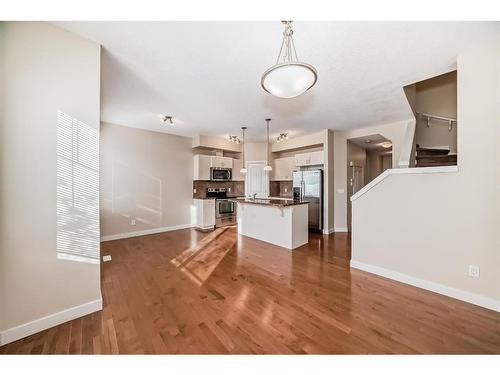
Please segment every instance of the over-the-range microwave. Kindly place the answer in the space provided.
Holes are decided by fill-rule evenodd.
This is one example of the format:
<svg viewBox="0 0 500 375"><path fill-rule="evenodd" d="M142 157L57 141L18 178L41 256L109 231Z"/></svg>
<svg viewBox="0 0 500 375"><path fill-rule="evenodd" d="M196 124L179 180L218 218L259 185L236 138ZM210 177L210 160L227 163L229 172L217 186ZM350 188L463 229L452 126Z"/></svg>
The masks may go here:
<svg viewBox="0 0 500 375"><path fill-rule="evenodd" d="M232 172L231 168L219 168L213 167L211 168L210 169L210 179L213 181L230 181L231 179Z"/></svg>

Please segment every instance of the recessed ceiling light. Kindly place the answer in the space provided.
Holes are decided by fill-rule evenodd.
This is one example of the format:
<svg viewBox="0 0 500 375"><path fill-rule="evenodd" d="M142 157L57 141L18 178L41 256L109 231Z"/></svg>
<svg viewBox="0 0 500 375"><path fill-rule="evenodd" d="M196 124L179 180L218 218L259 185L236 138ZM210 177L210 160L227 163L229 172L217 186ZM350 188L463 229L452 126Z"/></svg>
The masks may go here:
<svg viewBox="0 0 500 375"><path fill-rule="evenodd" d="M370 139L366 139L365 142L366 143L368 144L372 142L372 140Z"/></svg>
<svg viewBox="0 0 500 375"><path fill-rule="evenodd" d="M392 147L392 142L388 141L384 142L379 145L384 148L388 148Z"/></svg>

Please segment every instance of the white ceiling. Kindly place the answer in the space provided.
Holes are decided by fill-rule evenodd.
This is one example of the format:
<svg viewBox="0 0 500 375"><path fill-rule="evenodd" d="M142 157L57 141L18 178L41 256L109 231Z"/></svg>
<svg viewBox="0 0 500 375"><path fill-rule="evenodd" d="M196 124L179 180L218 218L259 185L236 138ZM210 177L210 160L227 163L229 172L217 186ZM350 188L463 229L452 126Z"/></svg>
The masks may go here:
<svg viewBox="0 0 500 375"><path fill-rule="evenodd" d="M373 134L371 135L364 136L353 138L347 140L355 144L360 147L370 151L385 152L391 151L393 147L387 148L381 147L381 143L386 142L391 142L389 139L379 134Z"/></svg>
<svg viewBox="0 0 500 375"><path fill-rule="evenodd" d="M259 84L262 72L275 63L282 37L281 22L56 22L60 26L103 45L102 64L102 120L111 123L188 136L199 134L224 136L240 133L240 126L248 126L247 140L263 140L265 132L265 118L270 116L272 137L286 131L293 137L326 128L335 129L356 128L411 118L411 112L402 90L403 86L455 69L459 50L476 41L497 24L461 22L294 22L295 40L299 59L315 66L318 72L318 82L309 92L295 99L278 99L263 91ZM174 127L163 125L157 117L161 113L173 115L176 122Z"/></svg>

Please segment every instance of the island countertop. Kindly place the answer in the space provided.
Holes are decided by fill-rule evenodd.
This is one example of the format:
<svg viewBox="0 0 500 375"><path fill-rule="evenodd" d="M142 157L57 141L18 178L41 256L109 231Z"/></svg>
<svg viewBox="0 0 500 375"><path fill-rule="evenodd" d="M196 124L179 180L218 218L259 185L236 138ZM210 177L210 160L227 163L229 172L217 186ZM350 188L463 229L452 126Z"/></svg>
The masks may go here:
<svg viewBox="0 0 500 375"><path fill-rule="evenodd" d="M253 198L240 197L236 198L228 199L239 203L243 203L261 205L283 207L293 206L307 204L310 202L306 201L296 201L292 199L284 199L262 198L257 198L253 199Z"/></svg>

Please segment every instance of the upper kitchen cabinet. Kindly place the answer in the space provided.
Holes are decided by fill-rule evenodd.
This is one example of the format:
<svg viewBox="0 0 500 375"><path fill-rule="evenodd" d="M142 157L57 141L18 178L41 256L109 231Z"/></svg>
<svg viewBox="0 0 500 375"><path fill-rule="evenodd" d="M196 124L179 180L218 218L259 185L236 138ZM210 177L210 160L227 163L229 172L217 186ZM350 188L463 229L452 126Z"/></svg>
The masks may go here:
<svg viewBox="0 0 500 375"><path fill-rule="evenodd" d="M273 180L280 181L285 181L293 179L293 171L297 169L295 158L293 157L289 157L279 158L274 160L274 176Z"/></svg>
<svg viewBox="0 0 500 375"><path fill-rule="evenodd" d="M296 154L295 157L296 166L302 166L323 165L324 163L324 152L322 151L316 151L314 152Z"/></svg>
<svg viewBox="0 0 500 375"><path fill-rule="evenodd" d="M234 174L233 159L229 157L216 156L206 155L194 155L193 174L193 180L210 180L210 168L228 168L233 169ZM240 166L238 169L238 175L241 168Z"/></svg>
<svg viewBox="0 0 500 375"><path fill-rule="evenodd" d="M242 169L243 165L242 159L233 159L232 176L232 180L235 181L244 181L245 179L245 175L239 172Z"/></svg>
<svg viewBox="0 0 500 375"><path fill-rule="evenodd" d="M233 159L229 157L217 156L211 156L211 167L218 168L233 168Z"/></svg>
<svg viewBox="0 0 500 375"><path fill-rule="evenodd" d="M194 155L193 180L210 180L211 156L203 155Z"/></svg>

